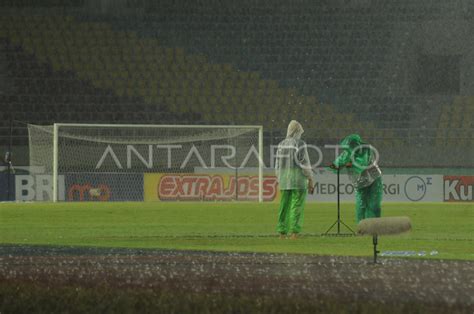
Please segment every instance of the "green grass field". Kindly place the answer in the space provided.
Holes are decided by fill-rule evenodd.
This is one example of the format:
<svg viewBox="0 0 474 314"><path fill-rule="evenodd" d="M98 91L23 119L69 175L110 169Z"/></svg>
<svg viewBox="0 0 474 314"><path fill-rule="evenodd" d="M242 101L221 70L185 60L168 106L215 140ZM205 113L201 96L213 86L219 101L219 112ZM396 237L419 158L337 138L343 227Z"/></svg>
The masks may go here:
<svg viewBox="0 0 474 314"><path fill-rule="evenodd" d="M336 219L335 203L308 203L305 212L302 237L295 241L278 239L275 230L277 203L90 203L2 203L0 207L0 242L4 244L29 244L87 246L200 250L305 253L329 255L372 256L372 239L368 237L320 237ZM403 203L384 203L383 216L410 216L414 228L408 235L379 237L379 250L384 251L438 251L437 255L424 257L429 258L474 260L474 204L428 203L411 204ZM353 205L345 202L342 206L342 218L351 228L355 229Z"/></svg>

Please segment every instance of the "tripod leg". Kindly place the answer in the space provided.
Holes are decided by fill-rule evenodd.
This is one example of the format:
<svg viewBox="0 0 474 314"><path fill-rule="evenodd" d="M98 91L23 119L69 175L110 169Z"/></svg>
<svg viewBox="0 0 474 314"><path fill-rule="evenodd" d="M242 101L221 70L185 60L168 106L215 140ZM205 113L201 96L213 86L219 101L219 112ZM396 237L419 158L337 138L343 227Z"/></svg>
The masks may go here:
<svg viewBox="0 0 474 314"><path fill-rule="evenodd" d="M374 264L378 263L377 262L377 255L379 252L377 249L378 240L377 235L373 235L373 239L374 253Z"/></svg>
<svg viewBox="0 0 474 314"><path fill-rule="evenodd" d="M338 221L336 220L328 229L324 234L325 235L336 225Z"/></svg>
<svg viewBox="0 0 474 314"><path fill-rule="evenodd" d="M349 230L351 231L354 236L355 234L355 233L353 229L351 228L345 223L341 220L340 222Z"/></svg>
<svg viewBox="0 0 474 314"><path fill-rule="evenodd" d="M337 173L337 234L340 234L340 221L341 223L340 216L340 169L338 166Z"/></svg>

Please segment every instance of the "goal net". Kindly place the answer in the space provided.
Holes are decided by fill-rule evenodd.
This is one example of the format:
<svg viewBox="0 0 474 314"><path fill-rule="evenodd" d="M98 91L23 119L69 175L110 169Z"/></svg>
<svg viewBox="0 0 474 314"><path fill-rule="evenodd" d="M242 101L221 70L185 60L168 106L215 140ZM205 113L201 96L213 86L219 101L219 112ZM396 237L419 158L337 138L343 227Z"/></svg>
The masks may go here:
<svg viewBox="0 0 474 314"><path fill-rule="evenodd" d="M130 125L70 124L55 124L50 126L28 125L29 137L30 167L40 170L41 180L51 182L51 193L45 192L43 200L64 201L229 201L233 200L252 201L263 201L263 135L261 126Z"/></svg>

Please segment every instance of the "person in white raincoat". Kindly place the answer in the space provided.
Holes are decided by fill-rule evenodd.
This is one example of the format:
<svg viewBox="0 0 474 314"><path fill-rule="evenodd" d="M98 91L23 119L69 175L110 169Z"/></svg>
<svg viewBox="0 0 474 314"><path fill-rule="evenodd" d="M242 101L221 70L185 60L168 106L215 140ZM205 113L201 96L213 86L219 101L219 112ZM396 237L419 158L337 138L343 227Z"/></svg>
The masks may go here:
<svg viewBox="0 0 474 314"><path fill-rule="evenodd" d="M279 143L276 156L275 168L281 196L278 217L277 231L282 239L290 234L292 239L296 238L297 234L301 232L304 214L304 207L308 191L312 194L314 190L313 175L306 144L301 138L304 131L303 128L299 122L292 120L288 126L286 138Z"/></svg>

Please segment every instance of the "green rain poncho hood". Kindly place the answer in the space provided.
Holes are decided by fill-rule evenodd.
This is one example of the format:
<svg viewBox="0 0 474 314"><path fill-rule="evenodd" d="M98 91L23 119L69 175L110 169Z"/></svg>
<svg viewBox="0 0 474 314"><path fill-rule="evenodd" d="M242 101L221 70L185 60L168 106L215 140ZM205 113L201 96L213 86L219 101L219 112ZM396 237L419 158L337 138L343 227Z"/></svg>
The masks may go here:
<svg viewBox="0 0 474 314"><path fill-rule="evenodd" d="M377 164L375 152L374 148L364 142L358 134L351 134L343 139L340 144L342 147L343 153L339 155L333 163L337 167L343 167L350 163L351 163L351 167L348 168L348 172L352 182L356 188L361 188L369 185L377 178L381 176L381 172Z"/></svg>
<svg viewBox="0 0 474 314"><path fill-rule="evenodd" d="M361 139L360 135L356 134L351 134L344 138L340 143L340 145L344 151L336 160L334 164L338 167L344 166L351 161L353 170L360 174L371 164L371 151Z"/></svg>

